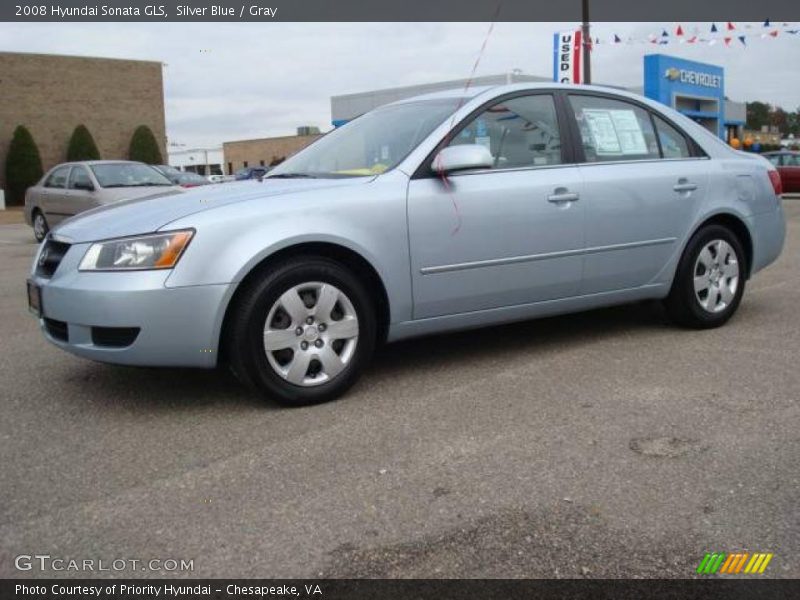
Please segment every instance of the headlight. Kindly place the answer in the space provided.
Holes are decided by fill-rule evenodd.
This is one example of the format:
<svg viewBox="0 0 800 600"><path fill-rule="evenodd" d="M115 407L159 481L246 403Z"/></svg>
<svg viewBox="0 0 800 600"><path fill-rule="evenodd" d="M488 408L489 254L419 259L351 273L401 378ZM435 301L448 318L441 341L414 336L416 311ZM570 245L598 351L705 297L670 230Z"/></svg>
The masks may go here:
<svg viewBox="0 0 800 600"><path fill-rule="evenodd" d="M193 229L166 233L104 241L93 244L86 253L79 266L79 270L126 270L169 269L174 267L194 234Z"/></svg>

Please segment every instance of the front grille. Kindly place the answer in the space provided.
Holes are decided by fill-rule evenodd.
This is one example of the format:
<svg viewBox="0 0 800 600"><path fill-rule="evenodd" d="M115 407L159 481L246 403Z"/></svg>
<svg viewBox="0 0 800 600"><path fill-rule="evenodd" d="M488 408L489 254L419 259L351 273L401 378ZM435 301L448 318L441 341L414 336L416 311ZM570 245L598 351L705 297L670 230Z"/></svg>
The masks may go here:
<svg viewBox="0 0 800 600"><path fill-rule="evenodd" d="M133 327L128 328L122 327L92 327L91 331L92 341L94 345L99 346L120 348L130 346L135 340L140 330L139 328Z"/></svg>
<svg viewBox="0 0 800 600"><path fill-rule="evenodd" d="M56 320L47 318L44 318L44 324L48 334L53 338L63 342L68 342L68 326L66 322Z"/></svg>
<svg viewBox="0 0 800 600"><path fill-rule="evenodd" d="M56 271L59 265L70 247L70 244L53 240L48 238L45 242L42 250L37 261L36 274L41 277L46 278L51 278Z"/></svg>

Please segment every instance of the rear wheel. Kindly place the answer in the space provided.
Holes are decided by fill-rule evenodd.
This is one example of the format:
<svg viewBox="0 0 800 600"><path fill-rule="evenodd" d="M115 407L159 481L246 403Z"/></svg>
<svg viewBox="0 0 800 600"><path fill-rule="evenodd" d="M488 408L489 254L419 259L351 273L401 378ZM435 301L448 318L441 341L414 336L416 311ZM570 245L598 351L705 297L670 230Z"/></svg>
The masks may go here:
<svg viewBox="0 0 800 600"><path fill-rule="evenodd" d="M693 236L683 254L669 295L665 302L668 314L678 324L695 328L710 328L722 325L736 312L744 291L746 270L745 257L741 243L733 232L721 225L710 225L701 229Z"/></svg>
<svg viewBox="0 0 800 600"><path fill-rule="evenodd" d="M267 397L289 406L299 406L329 401L341 395L354 384L373 354L376 338L376 318L371 299L364 285L346 269L337 263L321 257L298 257L278 265L263 278L247 282L237 297L226 335L226 349L231 368L242 381L254 387Z"/></svg>
<svg viewBox="0 0 800 600"><path fill-rule="evenodd" d="M33 214L33 230L35 238L38 242L43 241L47 234L49 229L45 216L40 210L36 209Z"/></svg>

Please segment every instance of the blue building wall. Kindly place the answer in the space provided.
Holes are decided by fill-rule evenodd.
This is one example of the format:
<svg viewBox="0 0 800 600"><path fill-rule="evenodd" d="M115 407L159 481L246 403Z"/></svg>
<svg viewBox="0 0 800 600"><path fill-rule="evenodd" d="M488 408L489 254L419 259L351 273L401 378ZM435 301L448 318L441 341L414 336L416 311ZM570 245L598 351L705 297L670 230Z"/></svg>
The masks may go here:
<svg viewBox="0 0 800 600"><path fill-rule="evenodd" d="M719 137L725 138L725 117L724 68L717 66L659 54L644 56L644 95L676 109L691 118L708 123L712 120L716 120L716 132ZM712 101L716 101L716 107L712 109Z"/></svg>

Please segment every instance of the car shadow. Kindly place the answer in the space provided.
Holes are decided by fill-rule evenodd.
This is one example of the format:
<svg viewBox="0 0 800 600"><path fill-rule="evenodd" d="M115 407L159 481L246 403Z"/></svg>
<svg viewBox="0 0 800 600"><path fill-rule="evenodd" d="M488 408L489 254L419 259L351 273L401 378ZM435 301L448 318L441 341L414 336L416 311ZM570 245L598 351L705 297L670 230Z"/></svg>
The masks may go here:
<svg viewBox="0 0 800 600"><path fill-rule="evenodd" d="M463 362L475 361L509 349L533 355L551 350L555 346L590 344L594 339L644 329L663 329L669 327L658 304L653 302L642 302L561 316L519 322L452 333L432 335L386 345L380 348L371 366L361 380L367 383L385 377L411 377L416 373L430 368L445 369ZM122 410L143 411L178 411L236 407L245 411L259 409L280 410L278 403L269 401L244 386L225 367L209 370L195 369L132 367L80 361L62 384L81 390L102 390L104 405Z"/></svg>
<svg viewBox="0 0 800 600"><path fill-rule="evenodd" d="M384 346L379 352L373 364L373 371L393 370L397 376L398 371L422 369L433 358L439 359L441 368L450 362L479 359L500 351L546 352L555 346L587 343L596 338L642 329L663 329L671 327L659 302L643 301L635 303L545 318L536 319L405 340Z"/></svg>

